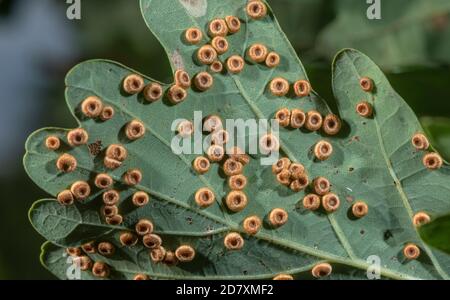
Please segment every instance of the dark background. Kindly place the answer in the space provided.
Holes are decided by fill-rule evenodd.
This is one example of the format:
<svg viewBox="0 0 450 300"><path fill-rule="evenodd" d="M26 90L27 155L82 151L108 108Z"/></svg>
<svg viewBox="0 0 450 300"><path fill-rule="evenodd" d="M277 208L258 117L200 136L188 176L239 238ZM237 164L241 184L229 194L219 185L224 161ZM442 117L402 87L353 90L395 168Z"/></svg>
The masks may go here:
<svg viewBox="0 0 450 300"><path fill-rule="evenodd" d="M163 49L149 31L141 17L137 0L82 0L82 19L70 21L66 16L67 5L64 0L0 0L0 198L0 279L49 279L53 278L39 263L40 246L44 241L33 229L27 218L27 212L33 202L47 196L25 174L22 165L25 138L33 131L45 126L72 127L76 125L64 103L64 76L71 67L85 59L100 58L116 60L159 80L171 82L170 68ZM394 87L414 109L442 155L450 159L450 32L449 17L450 7L438 6L445 2L438 0L382 0L382 20L370 21L366 18L367 1L353 0L273 0L269 2L307 69L313 86L326 99L332 102L330 66L333 54L343 45L361 49L379 63L386 72Z"/></svg>

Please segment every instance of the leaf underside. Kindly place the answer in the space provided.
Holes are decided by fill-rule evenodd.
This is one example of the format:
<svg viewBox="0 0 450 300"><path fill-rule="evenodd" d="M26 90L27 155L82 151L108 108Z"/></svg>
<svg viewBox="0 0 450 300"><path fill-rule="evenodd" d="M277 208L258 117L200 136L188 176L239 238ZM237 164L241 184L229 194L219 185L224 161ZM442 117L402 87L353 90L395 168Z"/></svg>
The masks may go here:
<svg viewBox="0 0 450 300"><path fill-rule="evenodd" d="M64 208L52 198L36 202L30 210L30 220L37 231L49 241L43 247L42 262L57 278L66 279L67 264L64 255L65 247L75 247L90 241L109 241L116 246L115 256L108 258L89 254L92 260L105 262L112 267L111 279L130 279L140 272L156 279L269 279L280 273L292 274L297 279L311 278L311 268L319 262L328 262L334 267L329 279L365 279L369 256L378 255L381 261L381 277L392 279L420 278L425 279L449 278L450 258L429 249L421 240L411 220L415 212L424 211L433 216L450 209L449 188L450 168L446 165L435 171L428 171L422 163L423 153L415 150L411 144L411 137L422 129L414 113L393 89L380 70L369 58L355 50L347 49L338 54L333 65L333 89L344 125L339 136L329 137L321 133L280 128L281 154L305 165L310 178L324 176L332 182L332 191L342 199L338 212L330 214L306 211L300 203L306 192L295 193L277 183L270 167L261 166L258 159L252 159L244 172L250 182L245 190L250 202L243 212L232 214L224 208L221 201L229 191L219 166L214 163L209 173L199 176L190 167L195 155L174 155L169 144L175 133L170 130L173 120L180 118L193 119L193 111L202 111L204 116L217 113L223 119L271 119L276 111L283 107L308 111L315 109L325 115L331 112L326 103L314 93L304 98L276 98L269 93L266 86L272 78L280 76L291 82L308 78L304 69L269 8L268 16L261 20L250 20L245 12L246 0L212 1L190 1L140 0L141 8L145 21L167 51L173 69L184 68L191 76L207 68L196 65L192 58L197 46L187 45L180 39L185 29L195 26L204 29L212 18L236 15L243 21L241 31L229 36L230 50L221 58L222 62L232 54L244 55L248 45L261 42L281 55L281 65L275 69L246 63L243 73L214 75L214 87L206 92L189 90L189 96L183 103L173 106L165 100L150 104L145 103L140 95L129 96L122 93L121 84L124 77L137 72L112 61L96 60L81 63L68 73L66 80L66 98L68 106L82 128L89 132L89 143L100 142L104 147L118 143L124 144L130 156L118 170L108 171L103 165L103 154L94 157L86 146L71 148L66 145L56 152L48 151L43 143L48 135L55 135L66 141L67 129L46 128L33 133L26 143L25 168L33 181L53 197L77 180L92 181L96 174L106 172L115 180L115 187L121 191L120 213L125 217L122 225L108 226L100 215L101 191L95 190L85 202ZM133 230L135 222L143 218L152 220L167 249L174 249L183 244L193 245L197 254L193 262L171 266L151 263L147 249L140 243L132 247L121 247L117 237L125 230ZM96 95L117 111L115 117L106 123L82 118L79 107L85 97ZM130 142L123 138L123 126L133 119L143 120L148 132L141 140ZM210 187L216 195L216 205L201 210L194 202L194 193L201 187ZM333 144L334 152L331 158L323 162L314 161L311 148L323 138ZM54 163L61 153L68 153L77 158L78 166L74 173L64 174L57 171ZM277 207L285 209L290 215L287 224L277 229L268 227L266 218L269 211ZM254 236L244 235L242 220L249 215L257 215L264 219L264 227ZM245 247L238 251L225 250L223 239L228 232L241 232L245 240ZM140 168L143 173L143 181L136 187L125 187L121 175L130 168ZM372 119L365 119L356 114L355 105L363 99L373 104L376 113ZM357 200L363 200L369 205L369 215L360 219L350 218L351 205ZM130 196L137 191L145 191L151 195L150 205L137 209L131 203ZM408 261L403 258L402 251L406 243L415 243L423 250L419 259ZM362 75L372 78L376 87L375 93L365 93L358 84ZM82 272L82 279L95 279L90 272ZM157 81L144 76L146 83Z"/></svg>

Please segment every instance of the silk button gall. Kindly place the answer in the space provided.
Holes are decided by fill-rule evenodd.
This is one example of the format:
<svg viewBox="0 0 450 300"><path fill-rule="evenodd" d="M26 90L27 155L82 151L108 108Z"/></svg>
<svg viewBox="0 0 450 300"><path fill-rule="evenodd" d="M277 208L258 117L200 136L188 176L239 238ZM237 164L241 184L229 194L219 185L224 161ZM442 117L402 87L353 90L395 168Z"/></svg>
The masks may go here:
<svg viewBox="0 0 450 300"><path fill-rule="evenodd" d="M270 224L274 227L280 227L287 223L288 219L288 214L284 209L278 208L274 208L269 214L268 219Z"/></svg>
<svg viewBox="0 0 450 300"><path fill-rule="evenodd" d="M251 217L247 217L243 222L243 227L246 233L250 235L254 235L258 233L262 225L262 220L257 216L249 216Z"/></svg>
<svg viewBox="0 0 450 300"><path fill-rule="evenodd" d="M128 94L133 95L139 93L144 89L145 85L144 79L139 75L133 74L132 74L128 76L123 80L123 90Z"/></svg>
<svg viewBox="0 0 450 300"><path fill-rule="evenodd" d="M190 28L185 31L184 38L187 43L195 45L196 44L200 43L203 37L203 35L202 31L198 28L193 27L191 28Z"/></svg>
<svg viewBox="0 0 450 300"><path fill-rule="evenodd" d="M226 235L224 239L224 246L229 250L239 250L243 248L244 246L244 240L240 234L238 233L230 233Z"/></svg>
<svg viewBox="0 0 450 300"><path fill-rule="evenodd" d="M246 9L247 15L251 18L257 20L259 20L263 18L267 15L267 7L263 2L256 0L252 0L248 2Z"/></svg>

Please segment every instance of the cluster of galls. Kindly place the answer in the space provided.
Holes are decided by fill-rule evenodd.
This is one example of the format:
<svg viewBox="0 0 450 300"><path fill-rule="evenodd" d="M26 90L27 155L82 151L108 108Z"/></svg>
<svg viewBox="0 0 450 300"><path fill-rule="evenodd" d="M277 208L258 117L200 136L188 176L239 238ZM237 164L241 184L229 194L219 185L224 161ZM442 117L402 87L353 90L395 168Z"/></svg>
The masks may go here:
<svg viewBox="0 0 450 300"><path fill-rule="evenodd" d="M293 163L287 158L282 158L272 166L272 170L280 184L288 186L295 192L306 190L309 186L313 192L305 196L303 200L303 206L307 209L313 211L319 209L321 205L326 212L332 213L338 209L340 205L340 198L335 194L330 192L331 190L331 183L324 177L317 177L311 182L303 165L299 163ZM354 204L352 209L354 216L360 218L368 214L368 205L361 201Z"/></svg>
<svg viewBox="0 0 450 300"><path fill-rule="evenodd" d="M163 241L161 237L154 233L154 224L149 220L141 218L135 226L135 233L127 232L121 234L120 239L122 245L130 247L136 245L140 237L144 246L149 249L150 258L154 263L158 263L162 262L169 266L173 266L180 262L191 262L195 257L195 251L190 245L183 245L177 248L175 252L167 250L163 247Z"/></svg>
<svg viewBox="0 0 450 300"><path fill-rule="evenodd" d="M324 117L318 112L313 110L305 113L302 109L296 109L290 110L286 108L282 108L275 113L275 120L283 127L290 127L294 129L304 128L310 131L317 131L322 129L324 133L328 135L333 136L338 134L341 128L341 122L339 118L334 114L330 114Z"/></svg>
<svg viewBox="0 0 450 300"><path fill-rule="evenodd" d="M287 186L294 192L299 192L309 187L313 192L306 195L302 200L303 208L314 211L322 207L328 214L336 211L341 204L338 195L330 192L331 186L329 180L323 177L319 177L310 182L304 166L299 163L293 163L287 158L282 158L272 166L272 170L280 184ZM337 116L330 114L324 118L316 111L305 112L299 109L290 110L285 107L275 113L275 118L281 127L290 127L296 129L303 127L311 131L317 131L321 129L325 134L332 135L338 134L341 128L341 122ZM275 78L270 84L270 90L274 96L285 96L289 91L289 83L284 78ZM319 160L325 160L329 158L333 151L332 145L325 141L320 141L314 148L315 157ZM436 153L427 153L423 159L424 166L432 171L442 167L443 159ZM368 102L364 100L356 104L355 110L362 118L372 118L374 113L374 107ZM428 139L422 134L418 132L411 140L413 145L417 150L426 151L430 146ZM369 211L368 205L363 201L357 201L352 206L351 211L354 217L361 218L367 215ZM403 256L408 259L417 259L420 255L420 248L411 242L403 247ZM332 270L331 264L323 263L314 267L312 271L314 277L318 278L330 274ZM305 96L311 91L308 83L300 81L294 84L294 91L297 96ZM417 227L430 222L430 216L424 212L419 212L413 216L413 224ZM359 83L362 90L368 93L373 93L375 86L373 80L367 77L362 77ZM280 274L273 279L278 280L292 280L293 276L286 274ZM305 93L301 94L297 92L301 84Z"/></svg>
<svg viewBox="0 0 450 300"><path fill-rule="evenodd" d="M197 64L209 66L210 73L223 73L225 68L230 74L238 74L244 69L246 63L263 64L269 68L276 68L280 63L280 56L262 44L253 44L247 49L245 58L238 55L232 55L222 62L219 58L230 50L226 36L239 32L242 23L236 16L228 16L223 19L217 18L208 23L208 44L201 46L197 51L195 56ZM314 211L322 207L328 214L336 211L340 205L340 198L331 192L331 185L328 179L321 177L315 178L311 183L303 164L292 162L287 158L282 158L271 167L280 184L287 186L294 192L299 192L310 187L313 192L303 197L303 205L306 209ZM135 232L124 232L118 237L121 245L130 247L136 245L140 239L143 245L148 248L150 257L153 262L163 262L168 265L174 265L180 262L191 262L195 257L195 249L188 245L182 245L173 252L164 249L161 237L153 232L154 226L150 220L142 219L135 226ZM227 208L232 212L240 212L246 208L248 201L247 195L243 191L247 184L247 178L242 174L245 165L249 163L250 157L243 151L235 146L221 167L228 178L229 192L224 201ZM317 111L290 110L283 108L275 112L275 118L282 127L301 128L311 131L321 131L330 136L337 135L341 128L341 120L334 114L323 116ZM221 163L225 157L224 145L228 140L228 133L223 129L220 116L209 116L203 125L203 130L212 133L212 143L206 154L195 159L192 167L200 174L205 174L210 169L211 163ZM94 276L105 278L110 275L110 267L101 261L93 263L88 254L98 253L106 257L114 255L116 247L108 241L96 244L90 241L79 248L68 248L67 252L83 270L91 269ZM172 104L178 104L186 99L188 90L192 84L197 91L203 92L213 87L214 79L209 72L200 72L191 80L190 75L183 70L177 70L174 75L174 83L167 91L167 96ZM120 192L113 189L114 181L110 175L103 173L97 175L94 180L94 186L102 191L103 206L101 213L109 225L122 225L123 219L119 212ZM130 95L141 93L146 101L153 102L160 100L165 93L161 84L153 82L146 85L142 75L132 74L123 79L122 86L124 92ZM309 96L312 91L310 83L305 80L298 80L291 85L287 80L281 77L276 77L269 82L268 88L273 96L283 97L293 92L294 96L301 98ZM81 111L85 117L107 122L114 117L115 111L112 106L104 105L101 99L95 96L89 96L81 104ZM68 189L58 193L57 200L64 205L73 204L74 200L83 201L91 195L91 186L86 181L76 181ZM128 157L128 153L124 145L114 144L105 149L104 164L107 169L113 170L119 168ZM259 0L249 0L245 11L251 19L258 20L267 16L267 6ZM131 142L143 137L146 132L145 125L139 120L131 120L125 127L125 134ZM88 144L89 135L84 129L79 128L67 132L67 142L72 148ZM77 169L77 159L65 152L56 160L56 168L63 173L70 173ZM195 202L202 208L210 207L216 199L212 190L205 187L195 193ZM267 216L269 223L275 228L282 226L288 221L288 214L284 209L274 208ZM314 147L314 156L321 161L327 160L333 153L333 146L328 141L319 141ZM224 246L230 250L238 250L244 246L244 239L238 232L227 233L224 239ZM250 235L258 234L263 222L260 217L254 215L246 218L243 222L244 231ZM123 174L122 182L133 187L140 184L143 175L139 169L130 169ZM426 168L433 170L441 168L443 161L438 153L426 153L422 161ZM260 139L260 147L267 152L279 150L280 145L276 137L269 134ZM185 31L185 42L196 45L202 41L204 36L200 28L190 28ZM372 118L374 111L372 104L364 100L356 104L356 113L365 118ZM328 276L333 271L329 263L320 263L312 268L312 275L317 278ZM367 215L369 209L365 202L359 200L351 206L354 217L361 218ZM430 145L426 137L419 133L412 138L412 144L418 150L427 151ZM137 190L132 197L133 204L139 208L149 203L149 194ZM419 247L411 243L404 246L403 253L407 259L417 259L421 253ZM194 127L191 121L183 121L178 126L178 134L182 137L188 137L193 134ZM56 151L61 148L61 139L56 136L49 136L44 143L49 150ZM424 212L419 212L413 218L414 226L420 226L429 222L431 217ZM364 76L359 83L364 91L370 93L375 89L373 80ZM293 276L286 274L278 274L274 280L292 280ZM145 280L150 279L148 275L136 274L134 280Z"/></svg>
<svg viewBox="0 0 450 300"><path fill-rule="evenodd" d="M290 187L292 191L297 192L301 191L309 184L309 180L308 176L305 171L305 167L299 163L293 163L287 158L282 158L272 165L272 170L276 177L278 182L283 185Z"/></svg>
<svg viewBox="0 0 450 300"><path fill-rule="evenodd" d="M342 124L340 119L335 114L329 114L324 117L318 112L313 110L306 113L300 109L296 109L290 110L286 108L282 108L275 113L275 120L283 127L290 127L295 129L304 128L310 131L315 131L322 130L326 134L332 136L337 135L340 131ZM322 161L326 160L333 154L333 147L329 141L321 140L314 145L313 152L316 159ZM284 185L285 181L282 182ZM293 190L296 191L295 187ZM284 177L286 176L280 175Z"/></svg>
<svg viewBox="0 0 450 300"><path fill-rule="evenodd" d="M174 252L165 250L162 246L162 241L161 237L153 233L153 223L148 220L140 220L135 227L135 232L123 232L118 239L123 246L135 246L140 236L144 246L150 249L150 259L155 262L163 262L169 265L174 265L178 262L185 262L190 261L196 256L193 248L185 245L181 246ZM98 253L108 258L115 254L115 246L109 242L102 242L97 245L93 242L84 244L81 248L68 248L67 253L74 257L74 262L84 271L91 269L94 276L104 278L108 277L110 273L110 267L102 261L93 263L88 254ZM123 223L123 217L119 214L120 192L114 188L114 179L106 173L100 173L93 179L93 185L102 192L103 205L101 209L101 215L105 218L105 222L110 225L116 226ZM95 96L90 96L81 102L81 111L85 117L95 119L99 118L104 122L114 117L114 109L109 106L104 106L102 100ZM75 200L84 201L93 193L90 183L83 181L77 181L70 186L70 188L59 193L56 199L63 205L71 205ZM113 170L119 168L128 157L128 151L123 145L111 144L104 152L104 165L106 169ZM143 123L138 120L132 120L125 126L124 133L130 141L138 140L145 135L146 129ZM78 164L76 158L70 154L64 153L56 161L56 168L62 173L70 173L75 171ZM67 135L67 143L72 147L87 145L89 136L86 130L80 128L69 131ZM134 94L143 90L143 79L137 75L130 75L123 80L123 90L129 94ZM121 181L130 187L136 187L142 181L143 175L139 169L130 169L123 174ZM150 196L146 192L138 191L133 194L131 201L137 207L145 206L150 201ZM59 137L53 135L46 138L45 145L49 150L56 151L61 148L61 141ZM147 94L155 100L163 94L154 84L150 84L145 90L153 92ZM146 274L137 274L134 279L139 280L150 279ZM82 256L82 250L86 255Z"/></svg>
<svg viewBox="0 0 450 300"><path fill-rule="evenodd" d="M246 63L255 64L263 64L269 68L276 68L280 63L280 57L276 52L269 50L267 46L257 43L250 45L244 58L234 53L221 62L220 56L226 54L230 47L226 36L240 32L241 22L236 16L228 16L224 18L217 18L209 22L207 35L211 38L206 45L202 45L196 52L195 57L196 62L201 65L208 65L211 72L216 73L223 73L225 69L229 74L237 74L243 71ZM228 178L228 185L231 191L227 195L224 202L229 211L235 213L244 210L248 203L248 198L244 191L248 179L242 174L244 167L249 161L249 156L239 148L235 147L230 152L222 167L223 171ZM222 129L222 124L219 116L211 116L206 119L203 130L212 133L212 145L207 151L207 157L197 157L192 164L194 168L200 175L208 172L211 163L221 163L225 157L225 151L223 146L228 140L228 133ZM250 19L259 20L267 15L267 7L263 2L256 0L249 0L246 6L246 12ZM210 188L205 187L198 190L195 195L195 202L202 208L210 207L216 200L214 193ZM224 240L225 248L233 250L241 249L245 241L239 233L229 233ZM265 152L271 152L279 149L279 141L275 136L268 134L261 138L260 143L261 149ZM249 234L256 234L260 229L262 222L258 216L250 216L243 221L244 230ZM190 28L185 31L185 42L195 45L199 44L203 39L204 35L200 28ZM271 214L274 225L286 221L287 217L274 210ZM202 90L196 83L197 89Z"/></svg>
<svg viewBox="0 0 450 300"><path fill-rule="evenodd" d="M244 210L249 202L247 196L243 191L247 184L247 178L242 174L244 166L249 163L250 158L238 147L235 147L230 150L229 158L223 163L223 171L228 177L228 185L231 191L228 194L225 199L225 203L227 207L231 212L236 213ZM224 239L224 244L227 249L232 250L236 250L241 249L244 245L244 240L239 233L234 232L226 235ZM262 223L258 216L251 216L244 220L244 229L250 234L256 234L259 230Z"/></svg>
<svg viewBox="0 0 450 300"><path fill-rule="evenodd" d="M110 267L105 263L101 261L93 262L88 255L98 253L104 256L110 256L114 254L115 248L111 243L107 242L100 243L97 245L93 242L89 242L79 247L71 247L66 249L67 254L72 257L73 264L80 268L81 271L88 271L90 270L95 277L103 278L107 278L110 274Z"/></svg>
<svg viewBox="0 0 450 300"><path fill-rule="evenodd" d="M195 159L192 164L194 169L198 174L203 175L209 171L212 163L222 163L222 169L224 173L228 178L228 186L230 190L223 201L229 212L236 213L244 210L248 203L248 198L244 191L247 184L247 179L243 172L246 165L250 162L250 158L243 150L238 147L232 147L225 155L225 146L229 139L229 135L223 128L222 120L217 116L213 115L206 118L203 124L203 131L211 134L211 146L206 152L206 156L200 156ZM216 200L216 196L213 191L207 186L196 191L194 198L197 205L202 208L207 208L214 204ZM224 244L227 249L232 250L240 250L244 245L244 240L240 233L233 232L226 235L224 239ZM287 221L288 216L286 211L277 207L268 214L268 220L273 227L278 227L284 225ZM262 225L262 221L260 217L254 215L246 218L243 222L243 227L245 232L250 235L257 234ZM269 148L273 147L275 137L269 134L263 137L261 142L265 147ZM192 124L183 120L183 127L187 127L191 128ZM186 131L179 128L179 134ZM193 134L190 130L188 134Z"/></svg>
<svg viewBox="0 0 450 300"><path fill-rule="evenodd" d="M211 163L220 163L225 158L225 146L229 140L229 133L223 129L223 124L221 118L216 115L206 117L203 123L203 131L210 134L210 146L206 152L206 156L198 156L193 162L193 167L196 172L200 174L204 174L208 172L211 166ZM187 136L181 132L186 132L186 130L180 128L185 128L187 127L192 128L193 124L189 121L181 121L178 131L180 136ZM243 166L241 161L240 164L229 166L236 168L230 171L238 174L242 173ZM247 155L244 163L249 163L249 158ZM189 136L194 131L189 131Z"/></svg>
<svg viewBox="0 0 450 300"><path fill-rule="evenodd" d="M228 142L229 138L228 132L222 129L222 122L219 116L210 116L204 120L203 131L211 133L211 145L206 154L207 157L201 156L197 157L193 162L193 168L197 173L202 175L208 172L212 163L221 163L225 159L222 165L222 169L224 173L228 178L228 185L231 191L227 195L223 201L230 212L236 213L244 210L248 203L248 197L243 191L247 184L247 177L243 175L244 167L250 162L250 158L244 151L237 147L230 148L226 158L224 145ZM213 191L209 187L204 187L196 191L194 198L197 205L202 208L207 208L215 203L216 197ZM244 240L239 233L229 233L224 240L224 244L227 249L236 250L243 248ZM249 223L255 234L261 225L259 218Z"/></svg>
<svg viewBox="0 0 450 300"><path fill-rule="evenodd" d="M106 173L101 173L96 175L93 183L96 188L103 192L102 197L104 204L101 210L107 224L114 225L119 225L123 222L123 218L119 213L118 205L120 198L119 191L112 189L114 182L113 178ZM89 96L81 104L81 111L85 117L94 119L100 118L104 121L113 117L115 111L112 107L104 105L101 99L95 96ZM76 181L66 190L61 191L57 196L57 200L63 205L69 205L73 204L74 200L83 201L87 199L92 193L92 187L87 181ZM104 157L104 164L107 169L112 170L119 168L128 157L128 152L124 146L117 144L112 144L106 149ZM70 130L67 134L67 143L72 147L87 145L89 138L88 132L81 128ZM63 153L56 161L56 168L61 172L66 173L70 173L76 170L78 163L76 158L68 153ZM134 120L125 125L125 134L130 141L133 141L143 137L145 133L145 127L143 123L137 120ZM122 175L122 180L127 186L134 187L141 183L143 175L139 169L129 169ZM138 207L146 205L149 200L149 196L144 192L136 192L132 198L132 203ZM49 150L56 151L60 149L61 141L57 136L49 136L45 142L46 146ZM104 118L106 113L109 118Z"/></svg>
<svg viewBox="0 0 450 300"><path fill-rule="evenodd" d="M252 44L246 51L246 58L234 53L226 58L221 60L221 56L225 55L229 50L229 43L226 36L238 33L241 28L241 20L235 16L227 16L224 18L217 18L210 21L208 25L207 35L205 35L200 28L194 27L187 29L184 34L184 42L193 45L198 45L203 41L205 36L209 38L206 44L199 47L194 55L195 61L198 65L205 65L209 67L209 72L218 74L226 71L231 74L238 74L244 69L246 62L254 64L264 64L269 68L276 68L280 63L280 56L275 52L268 49L265 45L259 44ZM189 74L182 70L178 70L175 74L175 83L169 90L168 94L170 101L175 104L179 103L185 100L187 96L186 90L191 86L191 80ZM264 18L267 13L267 7L262 1L253 0L248 2L246 9L247 14L251 19L258 20ZM204 71L195 75L193 82L196 90L202 92L211 88L214 82L212 75L208 72Z"/></svg>
<svg viewBox="0 0 450 300"><path fill-rule="evenodd" d="M155 263L165 263L166 265L173 266L180 262L189 262L193 260L195 256L195 251L191 246L183 245L177 248L175 252L167 250L162 246L163 241L161 237L154 233L154 225L150 220L142 219L136 223L134 232L128 231L121 233L119 237L120 244L125 247L134 247L140 240L145 247L149 249L149 257ZM88 255L97 254L108 258L114 256L117 248L110 242L101 242L97 244L94 240L84 244L80 247L67 248L66 252L73 257L73 263L80 267L81 271L87 271L91 270L92 274L96 277L105 278L109 277L111 269L109 265L101 261L93 262ZM136 274L133 280L150 280L149 276L145 274Z"/></svg>
<svg viewBox="0 0 450 300"><path fill-rule="evenodd" d="M207 44L200 47L197 51L195 57L198 63L204 65L209 65L212 72L219 73L223 71L223 64L220 60L219 57L229 51L229 44L226 37L240 31L241 27L241 21L236 16L227 16L224 18L216 18L209 22L207 35L210 39ZM277 67L281 59L277 53L269 51L264 45L254 44L247 49L246 57L250 63L263 63L270 68ZM267 13L267 8L264 3L257 1L249 1L246 9L248 16L252 19L258 20L264 18ZM236 74L241 72L245 65L244 58L238 55L232 55L226 59L225 66L229 73ZM199 44L203 39L204 35L200 29L194 27L186 30L184 38L187 43L195 45Z"/></svg>

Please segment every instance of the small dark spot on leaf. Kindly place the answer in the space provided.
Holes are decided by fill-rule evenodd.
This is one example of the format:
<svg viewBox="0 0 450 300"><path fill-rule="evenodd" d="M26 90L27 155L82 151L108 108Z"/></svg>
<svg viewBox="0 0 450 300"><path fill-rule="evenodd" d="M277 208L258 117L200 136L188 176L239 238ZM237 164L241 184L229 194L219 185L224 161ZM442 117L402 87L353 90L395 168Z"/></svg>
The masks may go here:
<svg viewBox="0 0 450 300"><path fill-rule="evenodd" d="M102 141L97 140L99 141L97 141L93 143L88 145L88 148L91 155L96 156L101 152L103 147L102 142Z"/></svg>
<svg viewBox="0 0 450 300"><path fill-rule="evenodd" d="M384 233L384 240L386 241L390 239L391 238L393 238L393 235L391 231L390 230L386 230Z"/></svg>
<svg viewBox="0 0 450 300"><path fill-rule="evenodd" d="M355 136L350 139L350 143L355 142L360 142L360 137L359 136Z"/></svg>
<svg viewBox="0 0 450 300"><path fill-rule="evenodd" d="M354 167L350 167L349 170L349 172L353 172L355 170Z"/></svg>
<svg viewBox="0 0 450 300"><path fill-rule="evenodd" d="M245 269L243 272L243 275L247 275L248 273L247 269L246 271Z"/></svg>
<svg viewBox="0 0 450 300"><path fill-rule="evenodd" d="M365 234L365 230L361 229L360 232L361 235L364 235Z"/></svg>
<svg viewBox="0 0 450 300"><path fill-rule="evenodd" d="M187 217L186 219L189 225L192 225L193 221L192 217Z"/></svg>

